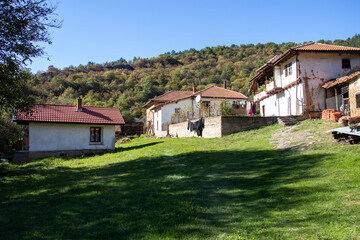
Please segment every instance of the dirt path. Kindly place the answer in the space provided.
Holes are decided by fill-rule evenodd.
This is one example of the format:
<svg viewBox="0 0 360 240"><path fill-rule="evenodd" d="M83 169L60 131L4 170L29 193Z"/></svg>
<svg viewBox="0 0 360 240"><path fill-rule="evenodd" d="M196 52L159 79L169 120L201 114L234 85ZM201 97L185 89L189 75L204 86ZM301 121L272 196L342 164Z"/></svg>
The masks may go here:
<svg viewBox="0 0 360 240"><path fill-rule="evenodd" d="M287 126L273 134L270 140L271 143L275 145L276 149L287 150L298 150L314 144L319 141L318 140L315 134L307 131L293 131L298 127L296 126Z"/></svg>

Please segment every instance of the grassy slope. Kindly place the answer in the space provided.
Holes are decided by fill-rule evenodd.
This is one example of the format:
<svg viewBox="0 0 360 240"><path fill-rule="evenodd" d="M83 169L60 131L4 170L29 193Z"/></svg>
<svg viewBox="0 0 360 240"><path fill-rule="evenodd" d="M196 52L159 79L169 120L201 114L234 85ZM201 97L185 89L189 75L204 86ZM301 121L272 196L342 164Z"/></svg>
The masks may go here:
<svg viewBox="0 0 360 240"><path fill-rule="evenodd" d="M276 125L228 136L221 139L164 139L140 138L119 146L116 153L75 158L50 158L19 166L7 166L0 178L0 239L87 239L91 238L106 239L172 239L177 238L196 239L360 239L360 203L359 186L360 182L359 155L360 146L342 145L333 142L326 130L331 129L335 124L318 120L302 122L292 130L294 134L305 131L315 133L320 142L300 151L285 151L275 150L269 139L274 132L283 130L282 126Z"/></svg>

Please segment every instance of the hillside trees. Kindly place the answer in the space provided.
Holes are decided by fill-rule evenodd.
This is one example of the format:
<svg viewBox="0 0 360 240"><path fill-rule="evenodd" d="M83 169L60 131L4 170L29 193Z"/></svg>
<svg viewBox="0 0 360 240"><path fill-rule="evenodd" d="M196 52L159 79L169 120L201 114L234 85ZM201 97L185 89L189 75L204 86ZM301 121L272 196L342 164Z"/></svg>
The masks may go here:
<svg viewBox="0 0 360 240"><path fill-rule="evenodd" d="M53 18L55 7L49 6L45 0L4 0L0 2L0 84L1 88L0 93L0 112L11 111L14 109L26 110L31 99L29 94L27 94L28 90L27 82L30 80L31 76L28 72L22 69L25 63L36 57L41 56L45 54L44 49L37 44L43 42L51 44L50 36L48 29L54 27L61 27L56 18Z"/></svg>
<svg viewBox="0 0 360 240"><path fill-rule="evenodd" d="M200 50L191 49L179 52L172 51L152 58L135 58L130 63L123 59L101 65L90 62L86 66L70 67L61 70L51 67L45 72L37 75L38 83L31 87L37 102L48 103L68 103L75 102L75 95L84 97L84 104L90 105L118 107L127 122L131 121L145 114L145 110L141 107L152 98L171 90L191 90L194 83L199 90L215 84L221 86L226 79L228 88L249 95L248 91L250 80L256 73L256 69L263 65L272 57L300 44L290 42L278 44L271 42L264 44L255 44L208 47ZM356 44L356 39L360 39L359 34L344 41L348 44ZM77 94L68 89L70 86ZM69 100L66 98L74 98Z"/></svg>

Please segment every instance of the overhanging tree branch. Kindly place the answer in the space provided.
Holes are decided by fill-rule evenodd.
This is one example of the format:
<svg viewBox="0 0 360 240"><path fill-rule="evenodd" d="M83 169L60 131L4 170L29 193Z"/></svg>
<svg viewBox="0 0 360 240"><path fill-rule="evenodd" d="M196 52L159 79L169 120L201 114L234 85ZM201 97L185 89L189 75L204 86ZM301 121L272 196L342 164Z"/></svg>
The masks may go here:
<svg viewBox="0 0 360 240"><path fill-rule="evenodd" d="M62 22L57 20L55 12L56 7L48 4L47 0L4 0L0 2L0 113L4 111L11 111L14 109L25 111L29 110L29 104L32 102L29 94L27 82L32 76L28 71L22 69L32 58L42 56L45 54L44 48L38 45L42 42L51 44L51 38L49 32L49 28L60 28Z"/></svg>

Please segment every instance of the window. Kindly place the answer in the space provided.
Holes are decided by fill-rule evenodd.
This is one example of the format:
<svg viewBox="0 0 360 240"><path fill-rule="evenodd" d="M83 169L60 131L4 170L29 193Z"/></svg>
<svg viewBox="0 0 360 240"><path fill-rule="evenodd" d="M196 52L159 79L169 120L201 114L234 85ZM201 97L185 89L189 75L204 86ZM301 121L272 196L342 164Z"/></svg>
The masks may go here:
<svg viewBox="0 0 360 240"><path fill-rule="evenodd" d="M288 66L288 75L292 75L292 65L291 62Z"/></svg>
<svg viewBox="0 0 360 240"><path fill-rule="evenodd" d="M240 107L240 105L239 101L233 101L232 107L235 109L239 109Z"/></svg>
<svg viewBox="0 0 360 240"><path fill-rule="evenodd" d="M90 130L90 142L101 142L101 127L91 127Z"/></svg>
<svg viewBox="0 0 360 240"><path fill-rule="evenodd" d="M180 113L180 108L175 108L175 113Z"/></svg>
<svg viewBox="0 0 360 240"><path fill-rule="evenodd" d="M285 65L284 69L285 73L285 77L290 76L288 75L292 75L292 63L288 63L290 64Z"/></svg>
<svg viewBox="0 0 360 240"><path fill-rule="evenodd" d="M203 101L203 105L204 107L209 108L210 106L210 101Z"/></svg>
<svg viewBox="0 0 360 240"><path fill-rule="evenodd" d="M342 68L345 69L350 69L351 68L350 59L342 59Z"/></svg>
<svg viewBox="0 0 360 240"><path fill-rule="evenodd" d="M359 109L360 109L360 93L359 93L355 95L356 101L356 108Z"/></svg>

